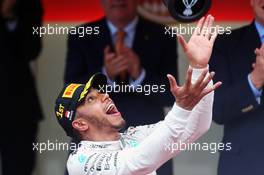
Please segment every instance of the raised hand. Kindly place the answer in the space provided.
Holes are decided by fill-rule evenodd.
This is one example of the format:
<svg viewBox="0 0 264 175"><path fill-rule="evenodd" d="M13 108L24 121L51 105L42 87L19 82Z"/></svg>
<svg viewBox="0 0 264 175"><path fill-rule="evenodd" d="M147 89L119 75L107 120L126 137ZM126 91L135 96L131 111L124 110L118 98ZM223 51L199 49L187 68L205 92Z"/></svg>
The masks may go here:
<svg viewBox="0 0 264 175"><path fill-rule="evenodd" d="M250 76L251 80L255 87L259 89L263 88L264 84L264 45L263 43L260 49L258 47L255 51L256 57L256 62L251 66L253 66L253 70Z"/></svg>
<svg viewBox="0 0 264 175"><path fill-rule="evenodd" d="M205 69L196 82L196 83L192 84L191 80L193 69L189 68L187 72L186 80L184 85L182 86L178 86L176 81L174 77L172 75L168 74L167 76L169 80L171 93L174 95L176 102L177 105L182 108L188 110L192 110L199 102L202 98L219 87L222 83L220 82L208 87L209 82L212 80L215 74L214 72L210 73L209 75L208 70L209 69Z"/></svg>
<svg viewBox="0 0 264 175"><path fill-rule="evenodd" d="M211 56L214 43L218 33L218 25L215 29L213 26L214 19L215 18L210 15L208 15L206 19L204 17L200 19L196 27L195 31L191 37L188 43L185 40L181 35L178 35L178 39L181 46L182 46L183 50L187 57L190 65L194 68L203 68L207 67L207 65Z"/></svg>
<svg viewBox="0 0 264 175"><path fill-rule="evenodd" d="M127 71L129 65L127 59L122 55L118 56L113 52L110 51L110 47L108 46L107 46L104 51L104 64L106 71L107 74L110 79L113 80L117 77L116 76L120 75L121 72L126 71Z"/></svg>
<svg viewBox="0 0 264 175"><path fill-rule="evenodd" d="M128 63L128 73L129 73L131 78L134 80L138 79L138 77L139 77L142 70L142 68L139 56L131 49L127 47L124 47L124 49L122 53L123 56L127 59Z"/></svg>

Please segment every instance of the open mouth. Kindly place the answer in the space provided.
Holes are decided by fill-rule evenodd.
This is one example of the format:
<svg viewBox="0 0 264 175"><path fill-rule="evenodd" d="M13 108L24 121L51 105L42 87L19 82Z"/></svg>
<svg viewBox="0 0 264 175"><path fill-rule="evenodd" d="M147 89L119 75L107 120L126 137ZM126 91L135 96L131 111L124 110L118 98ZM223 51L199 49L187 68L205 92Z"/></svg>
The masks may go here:
<svg viewBox="0 0 264 175"><path fill-rule="evenodd" d="M108 106L106 110L106 114L109 115L114 115L115 116L120 114L120 113L117 109L115 105L112 103L109 105Z"/></svg>

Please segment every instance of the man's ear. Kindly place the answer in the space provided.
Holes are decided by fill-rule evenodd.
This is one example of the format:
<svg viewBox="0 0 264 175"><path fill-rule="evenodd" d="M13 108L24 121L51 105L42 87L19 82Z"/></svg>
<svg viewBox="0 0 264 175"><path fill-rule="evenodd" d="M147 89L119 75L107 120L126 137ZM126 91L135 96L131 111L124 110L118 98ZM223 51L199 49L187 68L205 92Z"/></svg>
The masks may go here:
<svg viewBox="0 0 264 175"><path fill-rule="evenodd" d="M84 131L88 130L89 126L88 127L88 122L85 120L81 118L77 118L79 119L75 119L72 123L73 128L79 131Z"/></svg>

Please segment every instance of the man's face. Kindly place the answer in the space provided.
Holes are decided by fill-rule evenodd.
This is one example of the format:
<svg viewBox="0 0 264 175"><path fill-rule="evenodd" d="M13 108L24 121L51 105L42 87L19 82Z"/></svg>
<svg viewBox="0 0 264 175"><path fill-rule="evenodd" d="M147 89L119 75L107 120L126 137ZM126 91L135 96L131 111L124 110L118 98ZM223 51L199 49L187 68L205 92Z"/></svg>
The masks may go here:
<svg viewBox="0 0 264 175"><path fill-rule="evenodd" d="M251 5L254 11L256 20L262 24L263 26L264 24L264 0L251 0Z"/></svg>
<svg viewBox="0 0 264 175"><path fill-rule="evenodd" d="M101 3L104 10L106 16L111 20L111 19L120 20L130 20L134 18L137 12L137 10L138 0L101 0Z"/></svg>
<svg viewBox="0 0 264 175"><path fill-rule="evenodd" d="M125 126L125 122L120 113L111 99L110 99L108 94L104 94L99 92L98 90L92 89L87 95L83 104L77 108L77 113L89 123L87 124L91 126L89 127L94 127L99 130L105 129L106 130L111 130L113 129L118 131L124 127Z"/></svg>

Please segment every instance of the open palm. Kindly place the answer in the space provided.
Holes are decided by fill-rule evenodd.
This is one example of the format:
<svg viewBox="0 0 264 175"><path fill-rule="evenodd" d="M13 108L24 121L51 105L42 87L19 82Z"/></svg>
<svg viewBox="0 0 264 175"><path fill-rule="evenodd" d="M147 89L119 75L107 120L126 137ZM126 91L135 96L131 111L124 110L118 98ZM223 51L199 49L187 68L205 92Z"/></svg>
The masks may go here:
<svg viewBox="0 0 264 175"><path fill-rule="evenodd" d="M202 68L206 67L208 63L212 53L213 45L218 33L218 28L217 26L214 31L213 29L215 28L211 27L213 26L214 19L215 18L210 15L208 15L206 19L206 21L204 17L200 19L196 27L195 31L191 37L188 43L187 43L181 35L178 35L179 42L183 48L183 50L187 57L191 66L195 68Z"/></svg>
<svg viewBox="0 0 264 175"><path fill-rule="evenodd" d="M209 69L204 69L203 72L195 83L192 83L192 75L193 71L190 67L187 72L186 80L183 86L178 86L175 77L169 74L167 76L169 80L171 93L172 93L175 98L177 105L187 110L192 110L199 102L203 97L215 90L222 84L221 82L217 82L217 83L211 86L208 86L210 82L213 78L215 74L214 72L209 73Z"/></svg>

